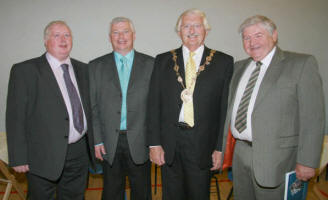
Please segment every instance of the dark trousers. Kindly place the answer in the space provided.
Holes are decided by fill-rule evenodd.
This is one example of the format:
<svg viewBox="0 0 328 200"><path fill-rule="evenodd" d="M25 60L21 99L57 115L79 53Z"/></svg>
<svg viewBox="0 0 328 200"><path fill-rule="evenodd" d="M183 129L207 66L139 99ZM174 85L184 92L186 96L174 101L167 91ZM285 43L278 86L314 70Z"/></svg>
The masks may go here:
<svg viewBox="0 0 328 200"><path fill-rule="evenodd" d="M148 160L146 163L138 165L134 163L131 157L126 134L120 134L114 160L112 166L106 161L102 162L103 164L104 178L104 184L102 198L104 200L124 200L124 196L126 181L126 176L128 176L130 184L131 192L130 200L147 200L151 199L151 190L150 167L150 163Z"/></svg>
<svg viewBox="0 0 328 200"><path fill-rule="evenodd" d="M208 200L210 191L210 172L209 168L203 169L199 167L198 153L195 148L195 142L193 138L194 130L181 130L179 134L176 149L174 160L172 164L167 164L163 165L162 170L163 200Z"/></svg>
<svg viewBox="0 0 328 200"><path fill-rule="evenodd" d="M89 161L86 141L85 137L76 143L68 145L67 153L65 161L64 168L61 175L58 180L54 181L47 179L31 173L27 173L28 187L28 196L30 200L51 200L55 199L60 200L84 200L84 194L87 184Z"/></svg>

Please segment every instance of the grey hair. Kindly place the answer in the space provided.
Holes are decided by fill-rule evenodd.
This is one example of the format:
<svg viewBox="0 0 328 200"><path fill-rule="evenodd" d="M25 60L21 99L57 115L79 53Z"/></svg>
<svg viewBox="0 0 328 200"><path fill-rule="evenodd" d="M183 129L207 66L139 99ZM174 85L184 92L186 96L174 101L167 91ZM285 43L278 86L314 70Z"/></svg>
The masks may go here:
<svg viewBox="0 0 328 200"><path fill-rule="evenodd" d="M52 21L48 23L44 30L44 41L47 41L50 33L50 28L54 25L62 25L66 26L69 30L71 33L71 29L70 28L65 21L59 20L54 20L56 21Z"/></svg>
<svg viewBox="0 0 328 200"><path fill-rule="evenodd" d="M114 18L113 18L110 24L110 31L111 33L111 28L113 24L116 24L122 22L128 22L133 33L134 32L135 34L135 28L133 23L132 20L128 19L130 18L124 17L116 17Z"/></svg>
<svg viewBox="0 0 328 200"><path fill-rule="evenodd" d="M175 30L176 32L180 32L181 22L182 24L182 19L184 16L194 14L199 16L202 17L203 21L203 24L205 28L207 31L211 30L211 26L210 26L206 17L206 14L202 11L198 9L189 9L185 11L180 15L176 24Z"/></svg>
<svg viewBox="0 0 328 200"><path fill-rule="evenodd" d="M259 24L264 28L272 35L273 33L277 28L275 24L272 20L265 16L260 15L256 15L248 18L241 24L238 30L239 33L242 34L245 28L246 28L253 25L258 24Z"/></svg>

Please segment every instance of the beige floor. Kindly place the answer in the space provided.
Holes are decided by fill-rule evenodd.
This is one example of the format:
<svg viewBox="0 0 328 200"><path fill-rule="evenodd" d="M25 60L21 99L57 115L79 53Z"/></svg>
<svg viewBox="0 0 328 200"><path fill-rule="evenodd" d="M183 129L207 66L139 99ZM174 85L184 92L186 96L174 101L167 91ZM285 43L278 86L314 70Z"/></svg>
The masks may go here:
<svg viewBox="0 0 328 200"><path fill-rule="evenodd" d="M310 182L307 200L328 200L328 181L325 181L325 172L319 176L319 182L316 184L314 180ZM90 175L88 188L86 192L86 200L101 200L102 184L102 175ZM226 200L227 197L232 187L232 183L228 180L226 171L222 174L216 175L218 179L219 183L220 192L221 200ZM152 188L153 200L161 200L161 189L160 174L160 170L158 170L158 174L157 191L155 195L154 171L154 166L152 169ZM24 175L15 174L16 178L23 189L26 193L26 180ZM214 200L218 199L216 189L215 183L215 179L213 177L211 187L211 200ZM13 189L9 198L11 200L20 200L17 194ZM0 182L0 200L3 196L5 191L5 184ZM127 185L127 194L128 196L130 191ZM0 178L3 178L3 176L0 172ZM316 193L321 196L316 196Z"/></svg>

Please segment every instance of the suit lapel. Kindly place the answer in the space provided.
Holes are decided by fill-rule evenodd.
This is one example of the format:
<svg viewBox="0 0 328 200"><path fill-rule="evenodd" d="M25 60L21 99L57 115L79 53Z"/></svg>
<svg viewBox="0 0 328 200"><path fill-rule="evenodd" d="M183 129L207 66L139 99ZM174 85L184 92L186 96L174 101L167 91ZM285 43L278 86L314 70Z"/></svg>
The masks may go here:
<svg viewBox="0 0 328 200"><path fill-rule="evenodd" d="M49 91L51 91L55 93L61 100L60 100L65 106L64 100L62 95L58 84L54 74L52 70L50 65L47 60L45 54L43 54L40 58L38 65L37 65L39 69L40 75L43 79L44 84L48 84L49 86Z"/></svg>
<svg viewBox="0 0 328 200"><path fill-rule="evenodd" d="M185 78L184 62L183 58L182 47L175 49L175 52L177 57L176 64L173 60L173 56L170 51L168 55L168 67L165 71L168 73L167 76L166 88L172 93L174 98L176 98L177 106L175 111L176 111L175 115L178 116L180 112L182 104L182 99L181 101L180 95L183 89L184 89L181 84L182 83L178 82L178 78L174 69L175 64L179 65L179 69L178 71L183 81L183 85L185 86Z"/></svg>
<svg viewBox="0 0 328 200"><path fill-rule="evenodd" d="M236 69L235 70L232 80L230 84L230 91L231 95L229 101L228 99L229 105L228 103L229 110L231 109L232 111L232 107L234 104L235 99L236 95L240 80L241 80L242 76L247 68L247 67L250 63L253 60L249 58L243 63L242 63L240 67ZM233 94L231 93L234 92Z"/></svg>
<svg viewBox="0 0 328 200"><path fill-rule="evenodd" d="M81 87L83 80L83 76L82 72L79 68L78 63L73 60L72 58L71 61L73 69L77 83L78 89L81 96L83 96L82 92L83 93L84 92Z"/></svg>
<svg viewBox="0 0 328 200"><path fill-rule="evenodd" d="M104 62L104 65L106 65L108 70L108 72L106 73L113 74L113 79L112 81L115 87L120 91L121 91L121 89L119 77L117 67L119 66L116 66L115 57L113 52L109 54Z"/></svg>
<svg viewBox="0 0 328 200"><path fill-rule="evenodd" d="M193 97L197 97L199 95L200 89L199 89L201 81L202 82L207 80L204 79L203 81L202 76L205 72L206 73L207 68L210 67L211 63L209 65L205 66L205 70L200 73L196 80L196 84L195 85ZM204 64L207 56L210 54L210 49L205 46L204 49L200 64L200 66Z"/></svg>
<svg viewBox="0 0 328 200"><path fill-rule="evenodd" d="M268 93L269 90L270 92L270 89L277 81L280 76L281 70L282 72L283 66L279 64L284 58L283 52L277 47L275 54L273 57L271 62L266 72L260 87L256 100L254 107L254 110L260 104L263 99Z"/></svg>
<svg viewBox="0 0 328 200"><path fill-rule="evenodd" d="M140 77L142 77L143 71L143 63L140 57L140 54L136 51L135 51L132 68L131 71L128 86L128 92L132 90L136 84L134 83L139 80Z"/></svg>
<svg viewBox="0 0 328 200"><path fill-rule="evenodd" d="M71 61L75 76L77 84L78 90L79 90L80 98L81 99L84 110L87 108L87 104L85 98L88 94L88 90L85 88L89 86L83 83L88 80L85 80L85 75L82 70L83 70L75 60L71 59Z"/></svg>
<svg viewBox="0 0 328 200"><path fill-rule="evenodd" d="M205 46L204 45L204 49L202 57L200 64L201 65L203 65L205 62L207 56L210 55L210 49Z"/></svg>
<svg viewBox="0 0 328 200"><path fill-rule="evenodd" d="M186 85L185 80L185 76L184 61L182 49L182 45L180 48L176 49L177 61L177 65L179 66L179 70L178 70L184 83L184 87ZM174 65L173 67L172 65L172 71L173 69Z"/></svg>

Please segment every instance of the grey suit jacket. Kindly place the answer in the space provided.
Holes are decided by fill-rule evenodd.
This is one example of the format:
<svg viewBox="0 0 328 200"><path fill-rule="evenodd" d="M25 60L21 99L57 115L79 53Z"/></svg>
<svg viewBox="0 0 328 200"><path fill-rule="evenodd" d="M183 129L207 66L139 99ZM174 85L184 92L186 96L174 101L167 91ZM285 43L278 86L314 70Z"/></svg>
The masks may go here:
<svg viewBox="0 0 328 200"><path fill-rule="evenodd" d="M9 166L29 165L30 173L52 180L56 180L61 174L65 163L65 159L68 145L69 123L69 118L66 106L56 79L44 54L40 57L25 61L14 65L11 70L8 89L6 117L6 125L8 145L9 161ZM82 103L87 119L88 129L90 125L89 92L88 74L87 65L71 58L71 61L75 74ZM90 149L91 159L94 154L93 149L93 138L92 133L89 128L87 134Z"/></svg>
<svg viewBox="0 0 328 200"><path fill-rule="evenodd" d="M95 144L105 143L104 144L107 154L103 156L111 165L113 162L117 145L120 127L121 112L122 96L119 78L113 52L111 53L97 58L89 63L90 81L91 106L92 110L94 136ZM146 145L146 109L150 78L153 69L154 59L147 55L135 51L134 59L127 92L127 137L130 151L133 161L137 164L144 163L148 158L148 148Z"/></svg>
<svg viewBox="0 0 328 200"><path fill-rule="evenodd" d="M296 163L315 168L319 165L321 146L323 139L325 117L324 110L324 99L322 87L322 82L320 77L316 60L313 56L303 54L299 54L283 51L277 48L274 56L261 84L260 89L254 107L253 113L251 118L253 143L253 168L256 180L261 185L267 187L275 187L284 181L284 176L286 172L294 170ZM224 145L226 144L226 140L231 118L231 114L239 81L245 69L251 61L250 58L236 63L233 77L230 85L229 104L224 133Z"/></svg>

